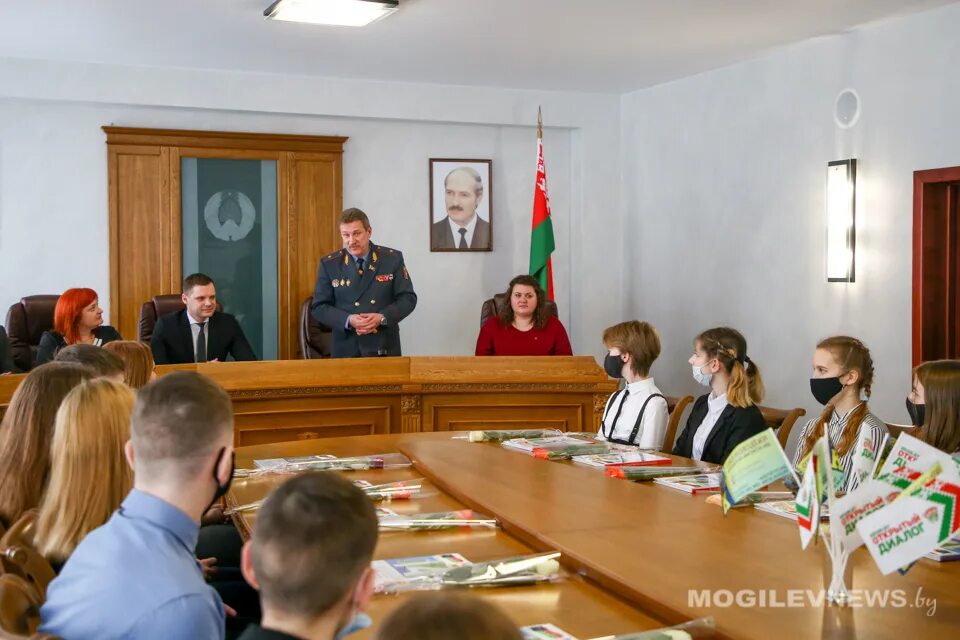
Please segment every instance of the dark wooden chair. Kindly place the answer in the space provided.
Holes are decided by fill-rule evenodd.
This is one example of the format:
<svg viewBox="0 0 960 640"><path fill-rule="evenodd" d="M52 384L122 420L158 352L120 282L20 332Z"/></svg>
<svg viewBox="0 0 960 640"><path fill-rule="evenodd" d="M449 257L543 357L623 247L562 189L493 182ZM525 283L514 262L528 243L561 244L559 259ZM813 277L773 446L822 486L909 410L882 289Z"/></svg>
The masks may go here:
<svg viewBox="0 0 960 640"><path fill-rule="evenodd" d="M785 448L794 425L800 417L805 416L805 410L801 408L796 408L788 410L759 406L766 424L777 432L779 443Z"/></svg>
<svg viewBox="0 0 960 640"><path fill-rule="evenodd" d="M885 423L888 430L890 439L895 441L899 436L900 434L905 433L914 437L918 437L919 429L911 424L912 425L889 423Z"/></svg>
<svg viewBox="0 0 960 640"><path fill-rule="evenodd" d="M332 342L332 332L330 328L316 320L313 316L311 310L313 299L312 295L304 300L301 306L299 333L299 342L300 354L303 359L309 359L330 358Z"/></svg>
<svg viewBox="0 0 960 640"><path fill-rule="evenodd" d="M675 442L677 430L683 414L688 405L693 402L695 398L691 395L687 395L682 397L669 396L665 396L667 403L669 415L667 428L665 434L661 450L668 452L672 450Z"/></svg>
<svg viewBox="0 0 960 640"><path fill-rule="evenodd" d="M22 515L6 532L0 540L0 565L4 574L16 575L27 581L36 591L41 599L45 598L47 586L57 576L49 562L34 546L33 539L37 515L37 510L30 510Z"/></svg>
<svg viewBox="0 0 960 640"><path fill-rule="evenodd" d="M12 574L1 574L0 579L0 639L22 639L30 638L40 624L40 607L43 601L32 585L20 576Z"/></svg>

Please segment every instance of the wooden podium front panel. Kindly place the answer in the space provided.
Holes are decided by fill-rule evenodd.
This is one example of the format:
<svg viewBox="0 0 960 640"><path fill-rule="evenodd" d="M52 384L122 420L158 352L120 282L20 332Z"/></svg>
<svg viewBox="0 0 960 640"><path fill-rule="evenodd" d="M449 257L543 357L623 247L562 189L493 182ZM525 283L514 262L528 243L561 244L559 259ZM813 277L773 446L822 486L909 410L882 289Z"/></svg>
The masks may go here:
<svg viewBox="0 0 960 640"><path fill-rule="evenodd" d="M511 429L548 428L566 431L591 431L590 416L593 401L580 394L550 393L546 394L487 391L480 391L481 387L474 393L424 395L422 431L456 431L486 429Z"/></svg>

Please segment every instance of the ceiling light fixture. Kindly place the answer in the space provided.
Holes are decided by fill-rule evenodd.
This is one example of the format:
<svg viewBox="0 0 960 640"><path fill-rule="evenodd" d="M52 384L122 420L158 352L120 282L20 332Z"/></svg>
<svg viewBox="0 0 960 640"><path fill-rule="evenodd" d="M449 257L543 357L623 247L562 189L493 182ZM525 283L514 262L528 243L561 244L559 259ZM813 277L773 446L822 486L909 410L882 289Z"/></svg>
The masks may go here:
<svg viewBox="0 0 960 640"><path fill-rule="evenodd" d="M264 16L268 19L316 24L358 27L362 27L385 17L398 10L399 0L277 0L264 11Z"/></svg>

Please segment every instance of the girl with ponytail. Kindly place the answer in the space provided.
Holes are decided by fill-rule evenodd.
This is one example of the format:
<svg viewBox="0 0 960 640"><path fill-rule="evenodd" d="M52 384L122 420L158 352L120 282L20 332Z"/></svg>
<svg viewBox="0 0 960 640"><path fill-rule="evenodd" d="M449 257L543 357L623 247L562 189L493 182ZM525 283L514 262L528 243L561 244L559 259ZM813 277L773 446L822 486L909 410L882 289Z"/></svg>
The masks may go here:
<svg viewBox="0 0 960 640"><path fill-rule="evenodd" d="M857 487L859 480L852 472L855 454L865 447L877 455L884 435L887 431L885 423L868 411L867 399L871 396L874 373L873 362L868 348L858 339L846 336L835 336L823 340L817 344L813 359L813 376L810 381L811 391L816 400L825 406L824 413L806 423L801 431L794 459L794 466L800 465L826 430L833 450L839 459L839 466L843 471L842 491L849 492Z"/></svg>
<svg viewBox="0 0 960 640"><path fill-rule="evenodd" d="M744 335L732 328L720 327L705 331L695 338L693 354L689 360L694 378L700 385L711 388L709 392L696 400L684 430L673 449L673 454L714 463L722 464L730 453L739 443L765 430L767 426L757 405L764 397L764 385L758 366L747 356L747 344Z"/></svg>

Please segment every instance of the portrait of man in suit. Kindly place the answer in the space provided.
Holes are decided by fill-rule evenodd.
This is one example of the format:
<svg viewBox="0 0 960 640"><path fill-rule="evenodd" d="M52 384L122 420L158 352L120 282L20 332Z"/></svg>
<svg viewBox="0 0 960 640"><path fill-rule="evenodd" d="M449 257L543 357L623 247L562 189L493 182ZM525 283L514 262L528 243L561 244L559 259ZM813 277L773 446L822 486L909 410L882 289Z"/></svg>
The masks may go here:
<svg viewBox="0 0 960 640"><path fill-rule="evenodd" d="M492 235L490 197L491 160L451 160L431 159L431 251L492 251Z"/></svg>

